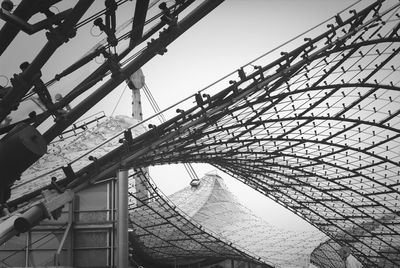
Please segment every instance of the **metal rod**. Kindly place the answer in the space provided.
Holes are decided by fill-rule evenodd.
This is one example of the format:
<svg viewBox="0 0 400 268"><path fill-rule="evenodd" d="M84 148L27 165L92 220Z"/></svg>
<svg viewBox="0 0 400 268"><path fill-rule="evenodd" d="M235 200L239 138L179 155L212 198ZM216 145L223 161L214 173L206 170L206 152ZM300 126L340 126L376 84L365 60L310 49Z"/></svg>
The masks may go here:
<svg viewBox="0 0 400 268"><path fill-rule="evenodd" d="M54 264L57 268L60 264L60 255L66 240L68 236L72 226L73 222L73 206L71 201L69 204L68 220L68 224L64 232L63 236L61 240L58 248L55 255L54 262Z"/></svg>
<svg viewBox="0 0 400 268"><path fill-rule="evenodd" d="M109 196L110 200L109 204L110 214L108 219L112 222L113 222L113 226L110 231L110 240L109 249L110 247L109 254L110 258L109 263L110 266L114 266L115 262L115 235L115 184L116 184L114 179L109 185L110 185Z"/></svg>
<svg viewBox="0 0 400 268"><path fill-rule="evenodd" d="M117 174L118 182L118 243L118 247L117 252L118 250L117 268L124 268L128 267L128 200L128 169L120 169Z"/></svg>
<svg viewBox="0 0 400 268"><path fill-rule="evenodd" d="M29 252L31 244L32 237L31 236L31 232L30 230L27 234L26 238L25 255L25 267L28 267L29 265Z"/></svg>

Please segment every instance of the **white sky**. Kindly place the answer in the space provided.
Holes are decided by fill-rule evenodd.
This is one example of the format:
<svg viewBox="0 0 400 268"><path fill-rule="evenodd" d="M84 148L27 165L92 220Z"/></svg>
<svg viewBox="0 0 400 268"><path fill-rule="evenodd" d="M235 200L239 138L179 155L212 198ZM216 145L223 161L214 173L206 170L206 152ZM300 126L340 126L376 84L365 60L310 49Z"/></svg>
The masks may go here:
<svg viewBox="0 0 400 268"><path fill-rule="evenodd" d="M162 109L194 93L223 76L237 69L255 58L314 26L328 18L333 16L348 6L356 2L355 0L227 0L168 47L168 52L162 56L157 56L143 67L147 85ZM219 171L231 191L247 206L267 221L280 227L298 230L310 229L311 226L292 213ZM43 32L29 38L33 43L26 43L26 34L20 34L13 44L13 49L3 55L0 62L0 75L6 75L10 77L14 72L19 72L18 67L23 60L31 60L44 43ZM189 179L185 172L183 167L168 166L164 167L151 168L151 175L163 192L168 195L188 185ZM119 98L126 85L121 85L91 112L102 110L108 115L112 113ZM125 90L121 101L115 110L114 114L131 115L130 90ZM80 45L72 40L68 46L73 47L72 53L82 55L98 40L88 34L88 42ZM57 52L54 58L45 66L44 73L61 64L67 66L69 61L68 54ZM199 177L216 168L204 165L194 165ZM149 116L151 112L147 101L143 100L145 116ZM372 2L363 0L361 7ZM225 83L220 86L220 90L229 85ZM26 53L15 53L16 50L30 52ZM305 42L301 38L296 44ZM54 96L58 89L50 92ZM84 76L85 72L77 75ZM275 58L281 51L277 51ZM52 76L47 76L46 81ZM5 83L0 80L0 84Z"/></svg>

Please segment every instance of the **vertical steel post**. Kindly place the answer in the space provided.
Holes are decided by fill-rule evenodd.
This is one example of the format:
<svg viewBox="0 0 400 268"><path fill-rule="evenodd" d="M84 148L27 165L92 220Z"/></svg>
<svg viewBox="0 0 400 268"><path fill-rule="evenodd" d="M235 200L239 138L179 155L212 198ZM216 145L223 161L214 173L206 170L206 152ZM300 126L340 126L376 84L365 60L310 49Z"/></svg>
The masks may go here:
<svg viewBox="0 0 400 268"><path fill-rule="evenodd" d="M25 267L28 267L29 265L29 251L31 243L31 231L28 231L27 234L26 238L25 255Z"/></svg>
<svg viewBox="0 0 400 268"><path fill-rule="evenodd" d="M115 223L115 219L116 215L115 214L116 210L115 203L116 180L112 180L109 185L110 185L109 194L108 192L109 198L109 204L108 202L109 210L109 215L107 219L113 222L113 227L110 231L109 254L108 264L111 268L115 266L115 237L115 227L116 227Z"/></svg>
<svg viewBox="0 0 400 268"><path fill-rule="evenodd" d="M74 264L74 228L71 228L69 232L70 236L68 247L68 252L67 265L71 266L71 268ZM72 225L75 221L75 203L76 195L73 200L69 203L68 208L69 206L68 213L68 220Z"/></svg>
<svg viewBox="0 0 400 268"><path fill-rule="evenodd" d="M117 264L117 268L124 268L128 267L128 169L120 169L117 174L118 184L118 221L117 225L118 235L118 240L117 257L118 255Z"/></svg>
<svg viewBox="0 0 400 268"><path fill-rule="evenodd" d="M142 122L143 119L140 89L144 87L144 76L140 68L138 71L131 75L130 79L130 83L131 83L130 87L132 91L132 118ZM145 180L142 179L141 174L139 174L133 177L135 185L135 195L137 199L137 203L139 200L145 202L147 201L149 195ZM148 173L149 169L144 167L142 170L146 173Z"/></svg>

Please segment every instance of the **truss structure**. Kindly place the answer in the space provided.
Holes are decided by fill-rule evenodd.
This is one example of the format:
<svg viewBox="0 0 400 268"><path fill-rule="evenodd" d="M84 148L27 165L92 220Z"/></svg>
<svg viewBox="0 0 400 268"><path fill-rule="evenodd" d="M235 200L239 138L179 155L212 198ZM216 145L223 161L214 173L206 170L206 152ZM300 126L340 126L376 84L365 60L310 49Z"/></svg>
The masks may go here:
<svg viewBox="0 0 400 268"><path fill-rule="evenodd" d="M213 165L274 200L305 219L329 236L341 246L347 246L355 257L366 267L398 267L400 263L400 221L398 208L400 164L400 86L400 71L399 2L387 0L374 3L362 10L351 10L349 14L336 16L335 21L328 25L327 31L313 38L305 38L304 44L289 52L282 52L280 57L270 64L259 66L249 75L245 69L238 70L239 80L231 82L229 87L213 95L195 94L196 106L178 110L178 115L157 126L151 125L151 130L134 139L126 135L124 144L64 180L65 185L70 188L87 186L94 181L113 175L121 164L137 168L153 165L173 163L199 162ZM32 198L33 194L28 197L11 201L9 205L17 205ZM45 135L48 140L55 136L59 127L54 127Z"/></svg>
<svg viewBox="0 0 400 268"><path fill-rule="evenodd" d="M36 1L23 1L13 10L13 2L6 1L2 6L0 18L6 21L0 32L0 56L6 51L20 53L8 48L20 31L30 34L45 30L47 41L30 62L17 63L22 72L2 76L7 79L6 85L0 85L0 122L0 135L6 134L1 141L2 151L0 164L2 169L7 171L0 182L0 202L3 206L10 197L10 189L23 172L44 154L48 144L61 135L80 118L121 83L130 79L131 75L156 55L166 53L166 47L197 22L219 5L223 1L197 1L193 9L193 0L170 3L161 3L155 14L147 14L148 9L159 1L136 1L132 18L126 23L131 25L131 30L122 34L116 29L117 18L122 12L122 5L127 5L128 1L105 1L103 5L89 1L63 2L62 11L57 14L50 10L59 0L38 0ZM52 78L50 74L43 74L44 66L65 43L78 37L88 38L86 34L78 36L77 31L84 27L89 32L95 27L107 36L107 43L100 42L82 57L73 62L70 58L61 60L71 64ZM72 73L93 61L101 54L106 60L80 82ZM34 150L30 156L18 149L18 140L12 140L22 133L35 133L36 139L29 144ZM68 84L68 90L54 102L48 89L55 85L60 87L60 79ZM29 19L38 13L42 13L47 17L35 24L28 23ZM41 111L36 111L26 105L27 99L40 104ZM191 11L178 18L190 5ZM18 165L13 165L13 158L21 160ZM79 103L71 109L70 103L74 101ZM10 70L14 71L16 62L12 62ZM147 46L142 47L145 40L149 40ZM57 122L48 124L49 119L53 119ZM82 98L84 92L90 96ZM158 38L150 38L159 33ZM7 155L6 150L13 153ZM32 95L38 95L39 100ZM105 21L101 18L105 15ZM74 50L71 54L77 54Z"/></svg>

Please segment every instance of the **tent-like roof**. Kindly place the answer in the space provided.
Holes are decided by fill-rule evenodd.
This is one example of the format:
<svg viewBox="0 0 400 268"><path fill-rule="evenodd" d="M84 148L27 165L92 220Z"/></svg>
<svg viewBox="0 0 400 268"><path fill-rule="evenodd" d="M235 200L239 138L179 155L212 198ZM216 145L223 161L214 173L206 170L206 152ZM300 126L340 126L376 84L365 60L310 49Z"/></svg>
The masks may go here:
<svg viewBox="0 0 400 268"><path fill-rule="evenodd" d="M329 24L325 33L313 38L306 38L303 46L289 52L283 52L277 60L262 67L256 65L256 70L249 74L242 70L238 71L239 81L233 81L229 87L212 96L196 96L197 106L190 108L133 141L131 148L123 162L137 167L160 164L186 162L203 162L211 164L271 198L307 220L341 245L348 246L352 254L366 266L377 267L398 267L400 263L400 221L398 208L400 163L400 101L399 74L400 50L398 1L377 1L363 10L355 11L337 17Z"/></svg>
<svg viewBox="0 0 400 268"><path fill-rule="evenodd" d="M295 231L280 229L267 223L239 202L235 196L230 192L224 183L222 178L217 175L207 174L205 177L201 178L198 186L189 186L174 194L169 197L174 204L181 209L194 221L199 223L203 226L218 233L235 244L256 254L266 261L273 264L274 267L307 267L309 263L310 254L321 242L327 240L326 236L317 231Z"/></svg>
<svg viewBox="0 0 400 268"><path fill-rule="evenodd" d="M342 246L331 239L330 239L322 243L313 250L312 254L311 252L310 262L318 267L323 268L361 268L362 264L355 259L354 256L350 255L350 251L348 247Z"/></svg>
<svg viewBox="0 0 400 268"><path fill-rule="evenodd" d="M176 206L165 196L159 191L149 178L145 170L141 170L135 175L140 177L143 183L149 191L149 197L137 198L135 193L131 191L130 214L130 227L131 225L130 240L133 254L135 258L158 264L171 265L191 264L203 261L230 259L247 261L261 264L265 262L253 252L251 254L247 249L238 247L239 243L234 243L222 235L218 229L212 229L213 226L202 225L189 215L185 213ZM193 203L194 209L199 208L199 202L204 208L209 203L202 199L197 203ZM223 215L215 215L216 220ZM262 267L273 267L266 264ZM236 217L233 213L230 217ZM271 263L267 259L265 263Z"/></svg>
<svg viewBox="0 0 400 268"><path fill-rule="evenodd" d="M147 174L140 174L148 189L150 196L145 200L138 200L134 198L134 181L130 181L131 191L130 205L131 221L130 244L136 257L155 263L164 264L180 264L228 259L240 260L263 264L260 258L243 247L239 247L231 241L194 221L163 195L151 181ZM76 126L86 126L74 129L75 133L68 138L59 140L50 145L48 153L24 173L21 180L16 183L12 190L13 198L28 195L31 191L48 184L50 177L60 178L64 173L62 168L67 164L78 170L94 160L88 160L88 156L99 157L115 149L120 143L116 140L108 140L122 132L130 126L137 124L137 120L124 116L102 118L94 120L94 124L77 123ZM136 136L145 131L144 125L140 125L131 132ZM263 267L271 267L265 263Z"/></svg>
<svg viewBox="0 0 400 268"><path fill-rule="evenodd" d="M298 267L299 263L308 263L310 253L321 241L326 240L325 236L318 232L299 233L281 230L267 224L238 202L234 196L230 193L219 176L210 174L201 179L200 184L196 187L188 187L167 198L153 184L146 173L142 178L151 195L147 200L142 202L134 198L132 182L130 205L131 223L130 245L134 248L134 252L141 252L144 257L154 262L167 263L185 263L196 262L208 259L223 259L228 258L244 260L255 262L263 261L275 266L290 267ZM48 178L52 176L59 177L63 175L62 165L71 164L75 170L83 167L90 162L87 156L98 157L116 148L119 144L117 140L107 141L111 137L138 122L128 117L118 116L113 118L103 118L96 120L94 127L89 124L84 128L77 129L75 134L66 139L58 141L50 145L50 150L44 157L24 173L22 180L17 183L13 189L13 198L17 198L43 185L48 184ZM144 132L144 128L139 127L134 129L134 136ZM98 150L92 150L102 144Z"/></svg>

